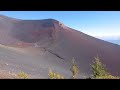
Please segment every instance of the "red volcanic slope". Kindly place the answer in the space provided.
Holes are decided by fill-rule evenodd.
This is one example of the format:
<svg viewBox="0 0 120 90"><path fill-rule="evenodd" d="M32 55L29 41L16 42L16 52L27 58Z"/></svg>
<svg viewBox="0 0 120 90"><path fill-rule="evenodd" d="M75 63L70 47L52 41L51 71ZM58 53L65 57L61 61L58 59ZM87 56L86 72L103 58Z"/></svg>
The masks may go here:
<svg viewBox="0 0 120 90"><path fill-rule="evenodd" d="M115 44L110 43L99 39L95 38L83 33L76 30L70 28L64 25L60 22L56 20L52 19L36 20L23 20L15 19L0 15L0 43L5 45L26 46L38 46L45 49L51 53L55 54L57 57L62 59L66 62L71 62L71 59L74 57L79 66L81 70L81 72L86 72L86 73L90 71L90 64L94 59L94 58L97 54L101 59L104 64L105 64L108 71L115 75L120 75L120 68L120 46Z"/></svg>

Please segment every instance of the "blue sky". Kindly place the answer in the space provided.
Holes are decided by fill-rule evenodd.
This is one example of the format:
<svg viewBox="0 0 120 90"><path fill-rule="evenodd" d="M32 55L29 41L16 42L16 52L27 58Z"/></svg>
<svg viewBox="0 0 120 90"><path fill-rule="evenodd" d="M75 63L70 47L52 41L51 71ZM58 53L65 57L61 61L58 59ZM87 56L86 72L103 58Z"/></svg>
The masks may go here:
<svg viewBox="0 0 120 90"><path fill-rule="evenodd" d="M0 14L16 18L21 19L43 19L52 18L60 21L61 22L65 24L65 25L78 30L90 35L101 38L108 39L120 39L119 36L120 38L120 11L0 11Z"/></svg>

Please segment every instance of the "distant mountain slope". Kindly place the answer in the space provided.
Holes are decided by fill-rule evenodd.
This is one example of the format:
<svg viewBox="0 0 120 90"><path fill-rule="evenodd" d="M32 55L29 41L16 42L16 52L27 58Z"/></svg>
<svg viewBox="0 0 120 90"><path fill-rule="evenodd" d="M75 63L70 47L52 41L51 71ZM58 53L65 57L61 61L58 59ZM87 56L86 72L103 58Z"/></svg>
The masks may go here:
<svg viewBox="0 0 120 90"><path fill-rule="evenodd" d="M80 68L81 74L91 75L90 74L90 65L94 59L94 58L97 54L101 59L104 64L105 64L108 71L115 75L120 75L120 68L120 54L119 56L120 50L120 46L115 44L110 43L90 36L81 32L75 30L66 26L60 22L56 20L52 19L36 20L26 20L12 19L8 17L4 16L0 16L0 43L4 45L11 46L15 48L21 47L21 51L27 50L26 51L28 52L25 54L17 51L17 56L13 56L16 52L14 51L8 50L2 55L0 55L0 58L5 59L7 59L6 62L14 63L14 65L20 63L25 65L32 66L31 65L35 66L36 72L40 72L39 67L44 68L44 73L47 74L48 69L50 66L54 69L59 71L57 72L61 72L66 75L70 74L69 68L70 68L71 59L74 57L76 61ZM14 60L16 61L9 60L10 57L15 58ZM28 69L27 67L26 71L29 70L29 73L32 68L30 67ZM6 53L9 58L3 58L3 56L6 56ZM3 52L0 50L1 54L5 51L3 50ZM45 53L42 56L41 53ZM33 48L31 49L26 49L28 48ZM31 56L33 53L33 57ZM25 69L24 67L23 70L25 70ZM11 53L13 52L14 54Z"/></svg>

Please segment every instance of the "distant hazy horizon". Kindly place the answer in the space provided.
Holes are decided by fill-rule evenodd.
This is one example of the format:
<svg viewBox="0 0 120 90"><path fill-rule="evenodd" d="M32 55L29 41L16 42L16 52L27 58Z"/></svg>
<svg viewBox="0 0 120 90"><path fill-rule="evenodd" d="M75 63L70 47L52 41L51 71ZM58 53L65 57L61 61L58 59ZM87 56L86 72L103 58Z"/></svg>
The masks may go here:
<svg viewBox="0 0 120 90"><path fill-rule="evenodd" d="M63 23L65 24L65 25L80 31L92 36L102 39L107 40L111 40L111 39L115 40L119 40L120 38L120 11L1 11L0 14L16 18L21 19L26 19L24 20L31 19L43 19L52 18L58 20Z"/></svg>

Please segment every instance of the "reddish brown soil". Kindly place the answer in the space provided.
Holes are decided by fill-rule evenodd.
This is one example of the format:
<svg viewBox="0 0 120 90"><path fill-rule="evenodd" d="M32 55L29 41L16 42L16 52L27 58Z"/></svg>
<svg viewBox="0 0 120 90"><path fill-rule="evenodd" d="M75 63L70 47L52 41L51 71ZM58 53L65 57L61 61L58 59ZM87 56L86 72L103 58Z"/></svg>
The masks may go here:
<svg viewBox="0 0 120 90"><path fill-rule="evenodd" d="M94 57L98 55L103 63L106 65L107 70L111 73L115 75L120 75L119 71L120 73L120 46L115 44L110 43L99 39L95 38L83 33L70 28L62 24L58 21L53 19L37 20L22 20L12 19L8 17L4 16L0 16L0 43L4 45L10 45L23 47L34 46L36 42L37 44L37 46L44 48L44 49L53 54L64 60L66 63L70 63L72 58L74 57L80 68L82 73L90 73L90 65L94 59ZM49 62L49 57L48 60Z"/></svg>

